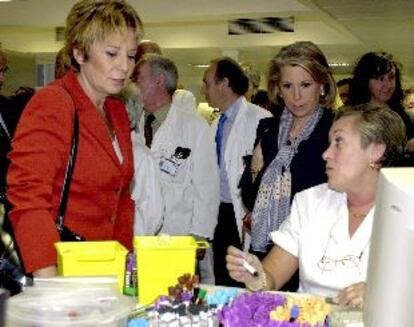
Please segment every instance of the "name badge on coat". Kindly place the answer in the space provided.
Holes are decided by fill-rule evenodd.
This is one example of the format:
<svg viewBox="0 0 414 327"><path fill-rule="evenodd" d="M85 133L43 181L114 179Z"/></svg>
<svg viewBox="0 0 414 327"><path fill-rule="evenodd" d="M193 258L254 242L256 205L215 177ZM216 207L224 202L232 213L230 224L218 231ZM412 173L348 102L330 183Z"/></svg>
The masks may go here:
<svg viewBox="0 0 414 327"><path fill-rule="evenodd" d="M179 168L183 162L183 160L187 159L191 152L191 149L179 147L177 147L174 154L172 155L168 158L163 156L160 160L159 165L161 171L171 176L176 176Z"/></svg>

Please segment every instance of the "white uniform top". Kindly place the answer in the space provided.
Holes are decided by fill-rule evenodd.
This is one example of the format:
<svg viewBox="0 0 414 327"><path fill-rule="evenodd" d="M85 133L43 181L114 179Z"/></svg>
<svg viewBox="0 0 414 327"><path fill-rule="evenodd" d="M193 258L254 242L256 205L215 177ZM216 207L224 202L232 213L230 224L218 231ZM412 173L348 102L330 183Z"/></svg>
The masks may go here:
<svg viewBox="0 0 414 327"><path fill-rule="evenodd" d="M134 226L134 235L153 235L160 230L163 221L164 205L161 190L161 185L158 167L150 151L142 142L138 137L137 133L133 132L131 133L134 161L134 176L131 185L131 196L135 203Z"/></svg>
<svg viewBox="0 0 414 327"><path fill-rule="evenodd" d="M339 290L352 284L366 280L371 232L374 212L374 208L372 208L352 237L349 237L347 199L346 194L337 192L329 189L327 184L322 184L296 194L293 200L290 217L283 223L278 231L272 232L272 240L279 246L299 259L299 265L300 281L299 292L315 294L325 296L336 296ZM326 259L325 265L321 264L321 260L324 255Z"/></svg>
<svg viewBox="0 0 414 327"><path fill-rule="evenodd" d="M160 175L164 205L164 221L161 232L173 235L185 235L192 234L212 239L217 220L219 201L219 180L217 160L214 138L208 125L203 119L194 114L183 110L172 104L165 120L154 134L151 148L151 152L157 164ZM142 140L143 136L144 115L142 115L139 128ZM176 152L182 153L189 150L188 157L182 158Z"/></svg>

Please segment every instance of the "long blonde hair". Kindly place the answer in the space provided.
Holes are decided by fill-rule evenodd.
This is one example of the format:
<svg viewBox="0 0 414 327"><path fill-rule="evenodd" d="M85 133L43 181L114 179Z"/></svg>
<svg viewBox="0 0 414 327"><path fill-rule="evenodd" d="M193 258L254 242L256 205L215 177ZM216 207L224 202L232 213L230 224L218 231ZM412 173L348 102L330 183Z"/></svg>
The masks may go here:
<svg viewBox="0 0 414 327"><path fill-rule="evenodd" d="M279 95L279 85L281 77L281 68L284 66L298 66L306 70L312 77L315 81L323 85L323 89L324 91L320 98L320 104L325 107L330 107L335 100L336 94L336 85L330 68L326 58L322 52L314 43L307 41L300 41L281 48L280 52L271 60L268 72L268 91L270 96L270 100L279 105L284 105L283 99Z"/></svg>

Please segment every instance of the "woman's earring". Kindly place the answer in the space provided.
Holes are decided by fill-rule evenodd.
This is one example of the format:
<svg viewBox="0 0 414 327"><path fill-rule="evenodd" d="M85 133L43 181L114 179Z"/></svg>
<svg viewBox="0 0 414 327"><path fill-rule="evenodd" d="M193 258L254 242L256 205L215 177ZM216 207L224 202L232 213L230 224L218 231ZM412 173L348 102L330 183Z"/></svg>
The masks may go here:
<svg viewBox="0 0 414 327"><path fill-rule="evenodd" d="M371 159L370 158L369 166L371 170L378 170L377 164Z"/></svg>
<svg viewBox="0 0 414 327"><path fill-rule="evenodd" d="M321 87L320 95L323 96L325 95L325 91L323 87Z"/></svg>

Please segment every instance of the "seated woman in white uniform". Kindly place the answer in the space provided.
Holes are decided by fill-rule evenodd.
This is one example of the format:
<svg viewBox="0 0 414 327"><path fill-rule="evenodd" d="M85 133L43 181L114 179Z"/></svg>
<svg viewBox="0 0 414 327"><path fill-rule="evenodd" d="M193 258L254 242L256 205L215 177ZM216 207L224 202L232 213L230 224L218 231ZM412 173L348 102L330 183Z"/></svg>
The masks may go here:
<svg viewBox="0 0 414 327"><path fill-rule="evenodd" d="M362 304L365 287L372 224L379 169L393 164L400 157L406 142L404 125L400 117L388 108L372 104L363 104L353 107L347 107L337 115L329 133L330 146L323 154L329 183L319 185L298 193L295 197L292 205L290 217L282 224L279 230L272 233L272 239L276 245L261 263L254 255L229 247L226 259L230 276L253 290L278 290L299 267L300 279L299 292L309 293L332 297L340 304L355 305ZM244 260L260 273L255 276L246 270Z"/></svg>

